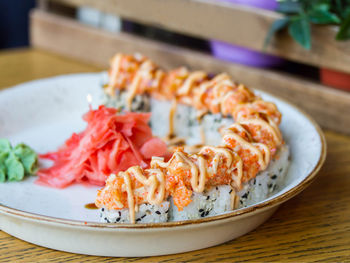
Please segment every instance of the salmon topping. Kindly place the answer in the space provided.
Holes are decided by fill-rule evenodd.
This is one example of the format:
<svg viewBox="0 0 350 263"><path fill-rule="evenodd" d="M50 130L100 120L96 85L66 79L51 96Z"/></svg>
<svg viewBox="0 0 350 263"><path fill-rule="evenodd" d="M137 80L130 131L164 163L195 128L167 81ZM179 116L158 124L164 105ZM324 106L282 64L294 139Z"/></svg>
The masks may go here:
<svg viewBox="0 0 350 263"><path fill-rule="evenodd" d="M131 218L133 218L134 206L151 200L138 197L140 192L144 191L143 197L148 194L148 187L161 191L165 190L164 199L171 195L175 204L180 211L191 203L193 192L200 193L206 190L219 185L231 185L235 204L237 200L235 192L240 191L244 183L256 177L258 173L266 169L277 150L284 143L278 126L281 120L281 114L273 103L264 101L243 85L233 82L227 74L223 73L213 77L202 71L191 72L183 67L166 72L147 58L142 56L133 57L128 55L118 54L111 60L110 81L105 88L107 93L114 95L117 90L126 90L128 94L128 103L131 104L133 97L137 94L147 93L157 99L173 101L195 107L202 114L208 112L231 116L235 119L236 123L222 130L222 144L216 147L212 146L205 146L193 153L186 152L182 147L175 148L172 157L166 163L163 158L152 158L150 170L157 171L164 176L164 185L158 177L148 184L142 183L138 178L150 178L150 173L148 169L138 169L139 175L135 176L133 168L113 176L113 183L107 183L106 187L99 192L96 203L98 207L112 207L116 209L122 209L115 204L122 205L122 208L129 208ZM109 190L115 187L121 187L122 191L116 192ZM134 178L140 182L139 186ZM147 179L147 183L152 181ZM124 183L120 184L124 179Z"/></svg>

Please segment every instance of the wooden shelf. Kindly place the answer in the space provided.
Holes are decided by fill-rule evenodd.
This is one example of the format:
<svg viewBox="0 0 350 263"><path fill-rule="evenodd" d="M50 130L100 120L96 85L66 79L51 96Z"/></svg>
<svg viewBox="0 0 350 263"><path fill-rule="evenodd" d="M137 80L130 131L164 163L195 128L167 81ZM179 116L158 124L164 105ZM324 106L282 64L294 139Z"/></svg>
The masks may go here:
<svg viewBox="0 0 350 263"><path fill-rule="evenodd" d="M203 69L212 73L227 72L236 80L245 84L250 87L266 91L285 99L299 106L310 114L324 127L345 133L350 134L350 93L330 88L307 80L299 79L289 75L262 69L251 68L221 61L202 53L153 41L123 33L113 34L79 24L74 20L37 10L31 13L31 42L33 46L69 56L91 63L107 67L110 57L117 52L133 53L137 51L145 54L162 66L169 69L183 65L187 65L195 69Z"/></svg>
<svg viewBox="0 0 350 263"><path fill-rule="evenodd" d="M258 51L262 51L264 40L268 30L272 22L281 17L281 15L275 12L221 2L213 0L130 0L106 0L102 1L86 0L51 0L75 7L82 6L90 6L105 12L117 14L124 18L139 22L164 28L173 31L207 39L216 39L250 48ZM333 40L336 32L334 27L328 26L316 26L312 28L312 50L310 51L304 49L293 41L287 33L281 34L274 40L265 52L299 62L316 66L330 68L346 72L350 72L350 48L349 41L343 42Z"/></svg>

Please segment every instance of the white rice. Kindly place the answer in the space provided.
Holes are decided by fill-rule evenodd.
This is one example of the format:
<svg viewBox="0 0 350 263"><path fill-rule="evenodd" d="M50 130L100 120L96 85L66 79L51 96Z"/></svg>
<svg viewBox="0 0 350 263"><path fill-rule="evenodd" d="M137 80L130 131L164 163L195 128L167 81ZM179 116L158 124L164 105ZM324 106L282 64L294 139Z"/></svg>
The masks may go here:
<svg viewBox="0 0 350 263"><path fill-rule="evenodd" d="M160 204L161 205L141 204L138 210L135 214L135 223L147 223L164 222L168 222L169 205L169 201L165 201ZM100 214L101 222L112 223L130 223L129 209L113 210L109 210L105 208L100 208Z"/></svg>
<svg viewBox="0 0 350 263"><path fill-rule="evenodd" d="M227 185L221 185L223 186L214 187L211 189L202 193L195 193L191 196L192 202L181 210L180 212L174 204L171 197L170 215L169 217L171 221L179 221L191 219L196 219L219 214L226 212L231 210L231 194L232 188Z"/></svg>

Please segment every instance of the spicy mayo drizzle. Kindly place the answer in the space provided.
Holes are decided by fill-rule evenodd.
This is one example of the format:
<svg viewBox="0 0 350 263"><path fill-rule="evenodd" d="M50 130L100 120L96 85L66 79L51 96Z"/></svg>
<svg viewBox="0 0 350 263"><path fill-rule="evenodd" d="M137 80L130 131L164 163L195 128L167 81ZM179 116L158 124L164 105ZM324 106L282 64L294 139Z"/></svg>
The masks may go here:
<svg viewBox="0 0 350 263"><path fill-rule="evenodd" d="M185 176L185 187L190 191L201 193L206 189L216 185L230 184L232 188L231 199L232 208L236 207L239 200L236 191L241 190L243 183L255 177L258 172L266 169L277 149L283 142L282 136L278 126L281 118L281 114L273 103L263 101L243 85L237 85L233 83L227 74L220 74L211 79L205 72L199 71L190 73L184 68L166 73L145 57L135 57L123 55L116 55L112 61L110 73L110 82L106 90L109 94L116 89L128 89L127 102L130 106L135 95L146 92L159 98L173 99L173 103L169 115L169 136L174 134L173 120L178 102L193 106L201 113L209 112L233 115L236 122L222 131L223 142L221 146L205 146L195 153L190 154L181 149L175 150L169 162L164 162L163 158L153 157L151 163L151 168L144 170L138 166L129 168L126 172L121 172L116 176L123 178L122 192L127 192L127 201L124 205L121 201L110 202L110 196L105 192L110 191L111 185L107 182L106 187L99 192L96 203L99 207L104 206L110 209L121 209L129 206L131 222L135 223L135 210L140 202L146 202L152 204L160 204L169 195L175 195L176 191L166 188L167 182ZM134 193L143 189L145 198L140 201ZM180 176L176 171L186 171Z"/></svg>
<svg viewBox="0 0 350 263"><path fill-rule="evenodd" d="M129 168L126 172L122 173L125 183L128 196L128 203L130 215L130 221L134 223L135 221L135 211L138 207L134 205L134 193L133 189L131 185L131 181L130 174L134 176L136 180L142 184L147 188L146 190L148 194L146 199L148 203L156 205L160 204L163 200L165 196L165 177L163 172L157 169L148 169L147 172L151 175L147 178L144 174L146 173L139 167L136 166Z"/></svg>

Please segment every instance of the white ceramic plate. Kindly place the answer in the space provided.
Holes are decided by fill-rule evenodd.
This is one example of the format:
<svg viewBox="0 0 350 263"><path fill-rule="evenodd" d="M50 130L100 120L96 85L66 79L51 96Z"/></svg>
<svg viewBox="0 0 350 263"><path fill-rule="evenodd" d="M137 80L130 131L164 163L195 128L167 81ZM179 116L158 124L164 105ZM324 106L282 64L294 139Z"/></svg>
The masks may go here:
<svg viewBox="0 0 350 263"><path fill-rule="evenodd" d="M318 126L307 116L291 105L272 96L261 92L264 99L275 102L283 115L281 127L285 141L290 145L292 161L288 173L285 187L268 199L249 207L214 217L188 221L153 224L106 224L98 222L98 210L87 210L83 205L94 202L97 188L75 185L61 190L44 187L34 184L34 177L18 182L0 184L0 228L7 233L32 243L59 250L92 255L113 256L145 256L171 254L204 248L222 243L247 233L265 221L276 210L279 205L298 193L311 183L325 158L325 140ZM105 79L105 73L69 75L34 81L0 92L0 138L8 138L13 144L24 142L40 153L55 149L67 139L73 131L83 130L84 126L81 116L88 110L87 93L92 95L94 108L101 102L101 85Z"/></svg>

